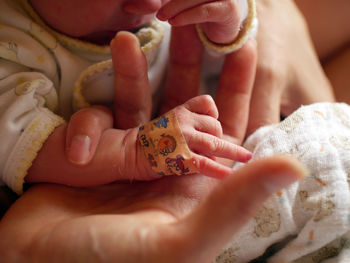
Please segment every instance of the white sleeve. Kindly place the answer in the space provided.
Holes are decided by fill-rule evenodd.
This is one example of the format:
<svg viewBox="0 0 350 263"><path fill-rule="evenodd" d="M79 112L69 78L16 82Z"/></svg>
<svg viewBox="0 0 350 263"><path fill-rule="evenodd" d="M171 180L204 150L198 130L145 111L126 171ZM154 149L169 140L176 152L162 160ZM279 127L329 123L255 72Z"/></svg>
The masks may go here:
<svg viewBox="0 0 350 263"><path fill-rule="evenodd" d="M58 103L56 91L51 81L42 74L35 72L20 72L8 76L0 80L0 173L0 177L2 181L18 194L22 194L23 182L28 170L44 142L54 129L65 121L62 118L52 112L56 110Z"/></svg>

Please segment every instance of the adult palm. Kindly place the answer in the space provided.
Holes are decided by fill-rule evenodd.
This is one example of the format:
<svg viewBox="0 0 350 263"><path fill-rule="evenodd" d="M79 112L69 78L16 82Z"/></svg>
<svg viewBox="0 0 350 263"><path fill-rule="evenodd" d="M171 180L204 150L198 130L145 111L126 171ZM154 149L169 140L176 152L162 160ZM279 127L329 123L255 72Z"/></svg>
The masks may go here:
<svg viewBox="0 0 350 263"><path fill-rule="evenodd" d="M82 189L48 184L36 185L30 188L7 212L0 223L0 262L206 262L210 262L225 244L242 226L252 215L257 206L273 192L303 176L303 170L297 161L284 157L276 157L255 161L234 172L231 176L222 181L202 176L169 177L150 182L126 182L99 187Z"/></svg>

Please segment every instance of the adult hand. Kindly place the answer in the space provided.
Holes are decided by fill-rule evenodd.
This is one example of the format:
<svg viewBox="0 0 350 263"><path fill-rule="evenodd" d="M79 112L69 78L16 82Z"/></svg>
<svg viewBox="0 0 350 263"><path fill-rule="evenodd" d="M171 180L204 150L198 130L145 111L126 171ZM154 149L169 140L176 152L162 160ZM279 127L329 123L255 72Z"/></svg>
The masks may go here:
<svg viewBox="0 0 350 263"><path fill-rule="evenodd" d="M119 32L111 44L112 56L114 62L115 76L115 116L114 127L125 129L132 128L148 121L151 109L151 96L147 74L147 65L146 60L140 48L138 39L129 32ZM225 135L233 143L240 145L245 134L248 118L249 102L255 70L256 56L256 47L253 40L235 53L227 55L220 79L220 84L216 98L216 102L219 112L219 118ZM162 101L162 112L167 111L197 95L200 83L200 74L202 53L203 47L193 26L186 26L172 29L171 55L166 91L170 93ZM88 136L91 140L88 155L82 165L90 162L95 153L96 146L104 129L111 128L109 119L101 123L92 122L90 117L77 118L67 126L67 140L66 147L69 151L67 157L79 157L81 148L73 149L71 139L76 135ZM94 129L97 125L101 129ZM127 53L129 58L124 58Z"/></svg>
<svg viewBox="0 0 350 263"><path fill-rule="evenodd" d="M223 132L230 141L240 145L243 140L245 135L248 120L250 99L255 75L256 63L257 57L255 41L251 40L246 43L242 48L233 53L226 55L220 76L217 93L215 99L219 112L219 119L223 128ZM199 39L194 26L188 25L189 26L173 27L172 32L170 48L170 58L165 88L162 100L161 111L165 112L174 107L183 103L190 98L198 95L201 81L201 73L203 50L203 46Z"/></svg>
<svg viewBox="0 0 350 263"><path fill-rule="evenodd" d="M272 193L302 177L304 172L298 161L284 157L276 157L272 159L262 159L246 165L224 180L220 181L199 175L195 176L169 177L157 181L108 185L96 188L81 189L47 184L32 186L7 212L0 222L0 253L2 262L105 262L202 262L210 262L220 250L253 214L260 204Z"/></svg>
<svg viewBox="0 0 350 263"><path fill-rule="evenodd" d="M331 86L328 81L323 71L315 51L309 35L308 29L303 17L292 0L284 0L280 1L268 0L260 0L256 2L259 21L259 29L257 37L258 47L258 60L256 76L251 102L248 129L248 135L261 126L279 122L281 115L287 116L303 104L309 104L322 101L334 101L334 97Z"/></svg>

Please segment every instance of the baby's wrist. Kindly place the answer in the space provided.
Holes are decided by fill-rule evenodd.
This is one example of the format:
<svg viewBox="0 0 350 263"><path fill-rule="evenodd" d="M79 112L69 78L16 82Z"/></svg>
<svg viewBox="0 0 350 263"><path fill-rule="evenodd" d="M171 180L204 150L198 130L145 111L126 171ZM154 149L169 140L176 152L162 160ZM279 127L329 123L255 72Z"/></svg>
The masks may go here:
<svg viewBox="0 0 350 263"><path fill-rule="evenodd" d="M154 179L161 178L162 176L157 174L152 168L153 163L151 158L147 158L142 145L141 144L139 140L137 140L136 145L137 143L136 150L137 148L136 157L137 169L138 177L139 179L144 180Z"/></svg>
<svg viewBox="0 0 350 263"><path fill-rule="evenodd" d="M193 161L192 154L181 131L177 118L175 110L172 110L139 128L138 138L141 145L144 156L152 170L158 177L174 175L184 175L193 174L199 172Z"/></svg>

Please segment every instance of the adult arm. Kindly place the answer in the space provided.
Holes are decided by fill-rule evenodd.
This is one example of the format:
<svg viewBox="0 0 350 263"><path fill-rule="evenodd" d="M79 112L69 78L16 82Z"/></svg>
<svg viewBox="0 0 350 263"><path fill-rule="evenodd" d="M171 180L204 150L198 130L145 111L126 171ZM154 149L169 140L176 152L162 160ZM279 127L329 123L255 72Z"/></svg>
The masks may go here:
<svg viewBox="0 0 350 263"><path fill-rule="evenodd" d="M300 105L323 101L334 101L334 95L330 84L323 70L309 34L308 28L303 16L293 1L289 0L278 1L268 0L257 1L257 9L259 20L259 31L257 36L258 48L258 57L257 68L250 109L250 114L248 128L248 135L261 126L279 122L281 115L286 116L296 110Z"/></svg>

